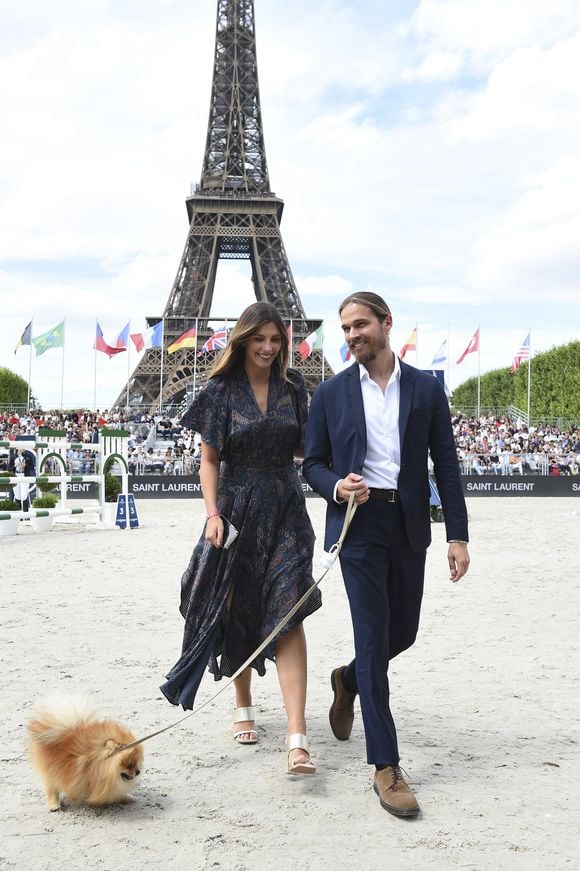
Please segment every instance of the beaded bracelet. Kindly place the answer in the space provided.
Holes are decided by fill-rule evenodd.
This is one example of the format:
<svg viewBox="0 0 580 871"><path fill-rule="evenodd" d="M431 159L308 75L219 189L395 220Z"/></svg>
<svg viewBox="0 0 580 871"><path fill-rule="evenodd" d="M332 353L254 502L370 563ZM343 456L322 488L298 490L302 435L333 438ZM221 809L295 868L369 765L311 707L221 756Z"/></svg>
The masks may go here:
<svg viewBox="0 0 580 871"><path fill-rule="evenodd" d="M214 517L218 517L220 516L220 512L219 511L215 511L207 514L206 515L206 520L210 519Z"/></svg>
<svg viewBox="0 0 580 871"><path fill-rule="evenodd" d="M468 545L468 542L467 541L459 540L449 540L448 543L451 544L458 544L466 546Z"/></svg>

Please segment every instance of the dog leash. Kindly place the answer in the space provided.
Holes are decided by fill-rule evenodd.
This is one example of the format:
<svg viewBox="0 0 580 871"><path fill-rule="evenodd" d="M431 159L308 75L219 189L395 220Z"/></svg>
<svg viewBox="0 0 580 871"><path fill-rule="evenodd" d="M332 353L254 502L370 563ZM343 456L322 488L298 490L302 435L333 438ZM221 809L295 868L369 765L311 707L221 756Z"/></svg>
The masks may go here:
<svg viewBox="0 0 580 871"><path fill-rule="evenodd" d="M354 502L354 491L352 491L348 501L342 529L338 541L331 547L330 551L324 553L321 562L324 571L318 580L313 583L287 614L270 633L267 637L217 692L190 712L169 725L132 742L118 746L111 755L121 752L141 744L170 730L196 714L213 701L235 681L239 676L270 643L286 625L318 587L337 559L357 508Z"/></svg>

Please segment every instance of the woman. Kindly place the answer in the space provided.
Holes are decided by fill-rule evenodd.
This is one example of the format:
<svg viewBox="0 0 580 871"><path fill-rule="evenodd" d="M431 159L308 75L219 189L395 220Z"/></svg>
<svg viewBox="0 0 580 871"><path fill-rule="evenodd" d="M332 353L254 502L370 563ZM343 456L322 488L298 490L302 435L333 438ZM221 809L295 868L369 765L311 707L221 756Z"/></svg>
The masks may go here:
<svg viewBox="0 0 580 871"><path fill-rule="evenodd" d="M200 479L207 514L205 531L182 578L181 611L186 623L181 657L161 689L170 702L191 710L207 662L216 679L233 675L312 584L313 529L307 514L303 492L293 462L293 455L301 449L307 414L307 394L301 374L288 368L288 337L283 321L274 305L258 302L245 309L231 333L228 344L215 363L208 384L184 416L183 424L202 434ZM309 756L305 717L307 655L302 620L321 606L321 595L317 589L276 639L235 681L234 738L241 744L257 743L251 687L252 667L263 676L265 657L275 660L288 723L287 770L289 774L313 774L316 769ZM231 549L224 549L224 517L240 532Z"/></svg>

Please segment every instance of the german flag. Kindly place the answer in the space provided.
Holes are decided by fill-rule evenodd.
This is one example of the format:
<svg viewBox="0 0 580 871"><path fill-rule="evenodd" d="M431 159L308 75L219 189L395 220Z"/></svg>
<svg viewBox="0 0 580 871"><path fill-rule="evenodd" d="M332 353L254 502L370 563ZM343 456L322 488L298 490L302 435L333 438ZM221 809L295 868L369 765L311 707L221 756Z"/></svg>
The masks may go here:
<svg viewBox="0 0 580 871"><path fill-rule="evenodd" d="M195 348L197 340L196 331L195 327L191 327L179 336L167 349L167 353L172 353L183 348Z"/></svg>

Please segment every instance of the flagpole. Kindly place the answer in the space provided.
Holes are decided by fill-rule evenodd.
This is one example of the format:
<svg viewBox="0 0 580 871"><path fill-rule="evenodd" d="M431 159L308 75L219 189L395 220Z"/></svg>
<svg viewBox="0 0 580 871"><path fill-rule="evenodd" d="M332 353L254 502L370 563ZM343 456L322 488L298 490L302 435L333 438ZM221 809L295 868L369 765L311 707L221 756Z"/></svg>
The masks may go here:
<svg viewBox="0 0 580 871"><path fill-rule="evenodd" d="M528 334L528 382L527 389L527 405L528 427L529 429L530 423L531 399L531 329Z"/></svg>
<svg viewBox="0 0 580 871"><path fill-rule="evenodd" d="M195 332L194 356L193 379L193 392L192 401L195 401L196 395L196 386L197 364L197 348L198 328L199 330L198 323L199 319L197 316L195 319Z"/></svg>
<svg viewBox="0 0 580 871"><path fill-rule="evenodd" d="M416 367L419 368L418 344L418 324L416 324L415 331L415 340L416 362Z"/></svg>
<svg viewBox="0 0 580 871"><path fill-rule="evenodd" d="M480 354L481 340L480 329L480 325L478 325L478 374L477 397L477 419L480 419L481 380Z"/></svg>
<svg viewBox="0 0 580 871"><path fill-rule="evenodd" d="M162 400L163 378L164 349L164 322L162 317L161 352L160 380L159 408L159 413L161 416L162 410Z"/></svg>
<svg viewBox="0 0 580 871"><path fill-rule="evenodd" d="M450 376L450 368L449 370L450 362L450 325L448 321L446 351L447 349L447 367L446 365L447 372L447 385L451 397L451 391L449 378Z"/></svg>
<svg viewBox="0 0 580 871"><path fill-rule="evenodd" d="M96 319L94 350L94 396L93 405L95 413L97 409L97 399L96 395L97 387L97 349L96 344L97 328L98 322Z"/></svg>
<svg viewBox="0 0 580 871"><path fill-rule="evenodd" d="M61 384L61 401L60 405L61 407L61 411L64 411L64 403L63 399L64 391L64 372L65 350L66 321L66 317L63 320L63 334L62 357Z"/></svg>
<svg viewBox="0 0 580 871"><path fill-rule="evenodd" d="M31 320L30 334L29 353L29 361L28 380L27 403L27 414L30 410L31 388L31 378L32 356L32 326L33 320Z"/></svg>
<svg viewBox="0 0 580 871"><path fill-rule="evenodd" d="M324 381L325 372L324 367L325 358L324 355L324 321L322 321L321 327L322 325L321 350L321 381Z"/></svg>
<svg viewBox="0 0 580 871"><path fill-rule="evenodd" d="M129 336L130 330L130 326L127 335L127 342L126 346L127 350L127 379L126 398L126 402L127 416L129 413L129 390L130 368L130 340Z"/></svg>

